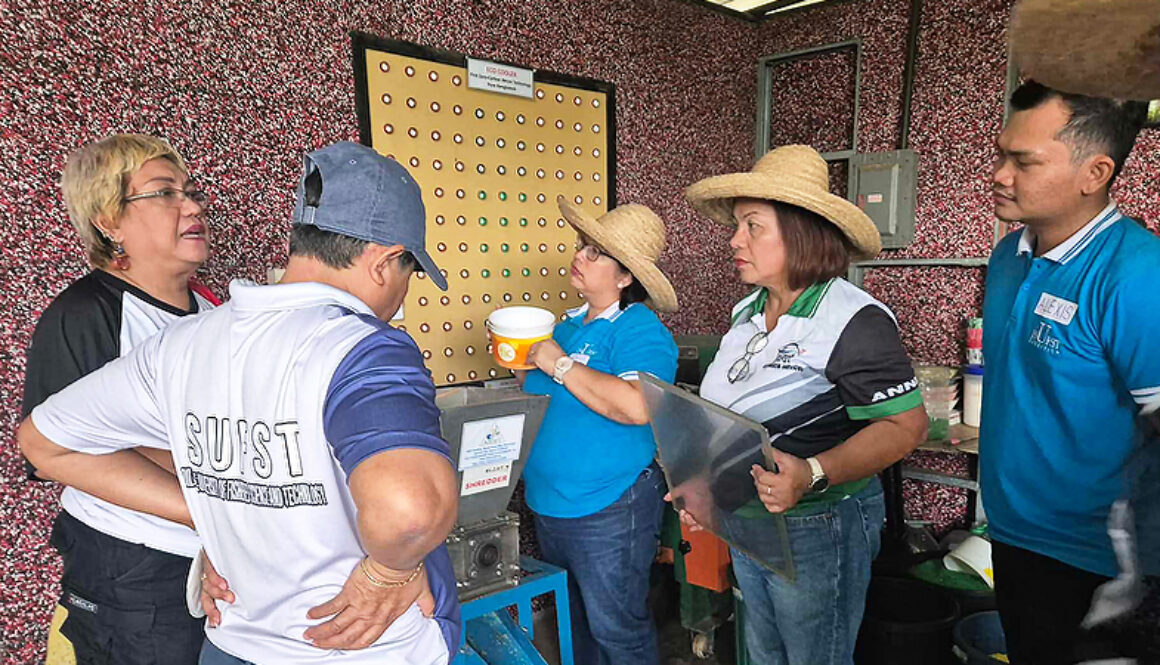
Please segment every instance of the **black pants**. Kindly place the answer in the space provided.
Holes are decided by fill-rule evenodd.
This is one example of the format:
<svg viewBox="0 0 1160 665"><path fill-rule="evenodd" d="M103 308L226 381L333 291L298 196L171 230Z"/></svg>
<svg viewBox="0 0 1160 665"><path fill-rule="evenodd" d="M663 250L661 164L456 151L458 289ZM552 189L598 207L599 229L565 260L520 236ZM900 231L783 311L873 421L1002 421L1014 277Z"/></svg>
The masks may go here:
<svg viewBox="0 0 1160 665"><path fill-rule="evenodd" d="M1067 665L1076 662L1083 638L1079 626L1089 609L1095 589L1111 578L1073 567L1055 559L993 540L992 548L996 601L1006 639L1008 657L1013 665Z"/></svg>
<svg viewBox="0 0 1160 665"><path fill-rule="evenodd" d="M203 620L190 617L185 602L185 582L191 563L190 559L118 539L91 528L62 510L54 524L50 543L60 552L64 563L61 603L69 613L60 631L74 646L78 665L196 665L204 636Z"/></svg>

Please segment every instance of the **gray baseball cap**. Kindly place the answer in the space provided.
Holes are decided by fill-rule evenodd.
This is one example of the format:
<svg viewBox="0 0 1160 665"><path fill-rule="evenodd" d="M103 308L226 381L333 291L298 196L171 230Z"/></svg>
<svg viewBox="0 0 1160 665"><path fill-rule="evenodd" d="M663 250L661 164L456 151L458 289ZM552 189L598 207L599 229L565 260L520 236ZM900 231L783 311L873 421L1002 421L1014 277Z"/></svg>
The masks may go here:
<svg viewBox="0 0 1160 665"><path fill-rule="evenodd" d="M402 165L378 153L371 147L351 142L339 142L307 154L304 158L304 169L297 188L293 223L313 225L324 230L385 246L399 244L416 257L421 268L442 291L447 289L446 279L425 249L425 209L418 184ZM308 197L307 180L312 181Z"/></svg>

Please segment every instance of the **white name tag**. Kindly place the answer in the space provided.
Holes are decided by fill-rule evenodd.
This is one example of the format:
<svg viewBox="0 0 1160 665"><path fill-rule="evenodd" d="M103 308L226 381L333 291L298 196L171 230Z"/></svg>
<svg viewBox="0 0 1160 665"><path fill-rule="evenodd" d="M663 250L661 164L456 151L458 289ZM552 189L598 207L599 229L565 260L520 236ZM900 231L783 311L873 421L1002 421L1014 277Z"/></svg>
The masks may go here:
<svg viewBox="0 0 1160 665"><path fill-rule="evenodd" d="M1064 325L1068 325L1074 317L1078 307L1076 303L1054 296L1045 292L1041 296L1035 309L1035 314Z"/></svg>

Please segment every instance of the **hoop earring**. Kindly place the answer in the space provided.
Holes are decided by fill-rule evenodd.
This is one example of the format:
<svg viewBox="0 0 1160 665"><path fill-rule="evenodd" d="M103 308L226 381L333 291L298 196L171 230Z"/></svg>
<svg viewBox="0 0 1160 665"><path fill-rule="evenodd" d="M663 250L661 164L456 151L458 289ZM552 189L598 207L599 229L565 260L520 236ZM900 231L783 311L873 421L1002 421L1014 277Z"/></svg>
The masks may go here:
<svg viewBox="0 0 1160 665"><path fill-rule="evenodd" d="M114 265L117 270L124 271L128 270L130 266L130 260L122 244L112 240L113 261Z"/></svg>

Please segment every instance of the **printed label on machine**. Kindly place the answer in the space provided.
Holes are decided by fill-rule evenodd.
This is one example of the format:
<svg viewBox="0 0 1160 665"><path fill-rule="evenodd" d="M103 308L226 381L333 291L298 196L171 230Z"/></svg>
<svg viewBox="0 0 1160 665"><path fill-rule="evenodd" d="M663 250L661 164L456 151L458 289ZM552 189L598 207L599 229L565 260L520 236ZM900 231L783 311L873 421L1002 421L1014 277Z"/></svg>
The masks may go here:
<svg viewBox="0 0 1160 665"><path fill-rule="evenodd" d="M525 418L525 414L517 414L497 418L467 422L463 424L458 470L462 471L476 467L487 465L494 465L518 459L520 451Z"/></svg>
<svg viewBox="0 0 1160 665"><path fill-rule="evenodd" d="M461 487L461 496L465 496L507 486L510 484L512 461L499 464L474 467L464 470Z"/></svg>

